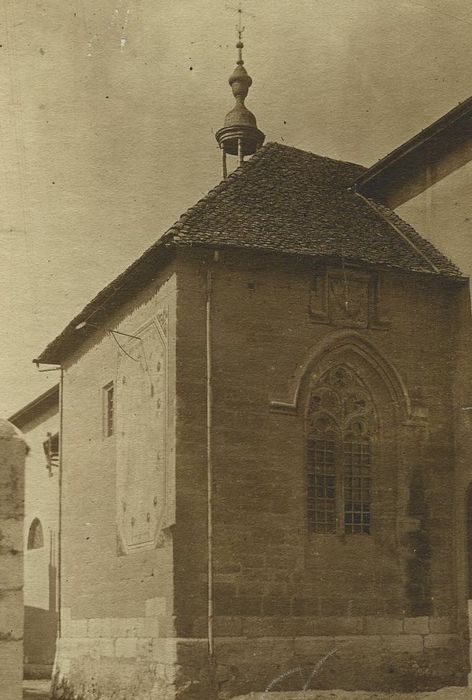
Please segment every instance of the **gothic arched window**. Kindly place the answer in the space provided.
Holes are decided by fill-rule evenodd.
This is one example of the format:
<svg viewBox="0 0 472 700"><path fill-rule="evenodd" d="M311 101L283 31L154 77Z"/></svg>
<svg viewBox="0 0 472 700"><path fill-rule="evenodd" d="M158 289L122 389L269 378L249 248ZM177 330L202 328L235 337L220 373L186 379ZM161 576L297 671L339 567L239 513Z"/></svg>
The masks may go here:
<svg viewBox="0 0 472 700"><path fill-rule="evenodd" d="M36 549L44 547L43 532L41 523L37 517L32 522L29 531L27 545L27 549Z"/></svg>
<svg viewBox="0 0 472 700"><path fill-rule="evenodd" d="M310 390L306 423L306 450L308 485L308 528L317 533L370 533L371 523L371 488L372 446L376 428L375 411L368 391L353 371L342 365L327 372Z"/></svg>

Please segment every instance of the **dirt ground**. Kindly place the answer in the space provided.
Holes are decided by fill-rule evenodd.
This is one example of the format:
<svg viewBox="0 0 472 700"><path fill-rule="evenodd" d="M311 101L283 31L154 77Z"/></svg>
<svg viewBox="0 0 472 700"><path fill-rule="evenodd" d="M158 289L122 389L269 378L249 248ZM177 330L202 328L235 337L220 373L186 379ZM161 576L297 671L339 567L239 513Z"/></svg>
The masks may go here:
<svg viewBox="0 0 472 700"><path fill-rule="evenodd" d="M258 693L233 698L233 700L472 700L472 689L453 687L430 693L398 694L372 693L359 691L353 692L339 690L321 691L309 691L305 692L299 691L286 692ZM23 700L49 700L49 681L30 680L24 682L24 688Z"/></svg>
<svg viewBox="0 0 472 700"><path fill-rule="evenodd" d="M235 697L231 700L472 700L472 689L454 687L450 687L434 692L426 692L401 694L393 693L390 694L373 692L332 690L328 691L310 691L304 692L300 691L265 693L253 693L248 695Z"/></svg>
<svg viewBox="0 0 472 700"><path fill-rule="evenodd" d="M47 680L25 680L23 683L23 700L49 700L50 696L49 692L50 686L50 682Z"/></svg>

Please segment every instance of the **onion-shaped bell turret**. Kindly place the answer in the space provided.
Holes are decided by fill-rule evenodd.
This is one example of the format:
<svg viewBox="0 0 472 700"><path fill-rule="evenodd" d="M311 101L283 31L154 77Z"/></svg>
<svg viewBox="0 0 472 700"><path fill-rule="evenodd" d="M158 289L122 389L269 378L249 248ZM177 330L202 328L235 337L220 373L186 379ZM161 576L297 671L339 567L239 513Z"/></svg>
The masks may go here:
<svg viewBox="0 0 472 700"><path fill-rule="evenodd" d="M263 144L265 136L257 127L256 117L247 108L244 103L245 99L252 84L252 80L245 69L242 54L243 43L239 41L237 45L239 56L236 67L229 79L229 83L235 98L235 105L225 118L224 127L216 133L216 139L225 153L242 157L253 154Z"/></svg>

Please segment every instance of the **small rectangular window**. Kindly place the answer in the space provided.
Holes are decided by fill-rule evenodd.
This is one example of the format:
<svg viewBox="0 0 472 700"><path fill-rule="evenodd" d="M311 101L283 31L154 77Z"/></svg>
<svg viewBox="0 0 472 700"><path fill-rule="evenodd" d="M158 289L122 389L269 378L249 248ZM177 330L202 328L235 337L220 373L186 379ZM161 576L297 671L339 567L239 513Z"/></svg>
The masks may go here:
<svg viewBox="0 0 472 700"><path fill-rule="evenodd" d="M49 431L47 434L47 439L43 443L43 447L46 458L46 465L48 470L51 475L52 473L52 468L59 465L59 433L51 434Z"/></svg>
<svg viewBox="0 0 472 700"><path fill-rule="evenodd" d="M103 414L104 436L107 437L113 435L114 431L114 386L112 381L103 388Z"/></svg>

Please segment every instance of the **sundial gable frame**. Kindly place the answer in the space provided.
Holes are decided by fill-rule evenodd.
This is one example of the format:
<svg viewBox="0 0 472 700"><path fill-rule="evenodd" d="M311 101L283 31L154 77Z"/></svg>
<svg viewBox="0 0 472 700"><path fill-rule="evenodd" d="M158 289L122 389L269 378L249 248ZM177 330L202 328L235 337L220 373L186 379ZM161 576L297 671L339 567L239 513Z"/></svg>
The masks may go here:
<svg viewBox="0 0 472 700"><path fill-rule="evenodd" d="M169 304L160 304L155 314L133 332L137 339L130 338L123 346L124 351L119 352L116 377L117 394L116 411L116 506L118 553L123 554L154 548L163 544L165 539L163 530L167 526L169 502L169 477L171 456L170 441L172 430L170 417L169 326Z"/></svg>

